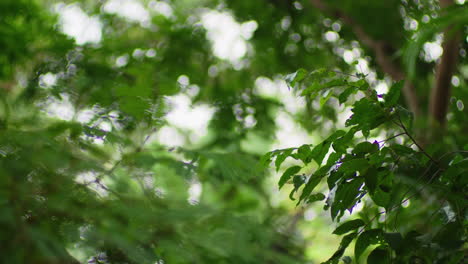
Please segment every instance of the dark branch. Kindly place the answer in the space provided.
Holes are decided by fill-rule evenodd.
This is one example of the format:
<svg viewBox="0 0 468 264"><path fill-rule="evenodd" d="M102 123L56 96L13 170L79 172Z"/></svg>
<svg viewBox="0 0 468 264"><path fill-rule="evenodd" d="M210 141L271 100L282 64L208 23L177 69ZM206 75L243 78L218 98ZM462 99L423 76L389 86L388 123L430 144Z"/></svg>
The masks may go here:
<svg viewBox="0 0 468 264"><path fill-rule="evenodd" d="M453 27L449 27L444 33L443 52L440 62L437 68L435 84L431 92L429 110L432 120L441 125L445 124L448 107L451 91L451 79L456 67L458 56L459 32L453 32ZM450 6L454 2L451 0L441 0L440 3L441 7L445 7Z"/></svg>

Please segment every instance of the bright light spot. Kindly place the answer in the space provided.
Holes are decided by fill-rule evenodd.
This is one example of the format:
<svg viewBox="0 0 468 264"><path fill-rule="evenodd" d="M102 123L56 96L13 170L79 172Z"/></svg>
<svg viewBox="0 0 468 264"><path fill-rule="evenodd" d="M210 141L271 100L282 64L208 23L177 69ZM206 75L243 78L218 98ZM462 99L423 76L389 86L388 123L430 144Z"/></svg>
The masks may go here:
<svg viewBox="0 0 468 264"><path fill-rule="evenodd" d="M324 36L326 40L330 42L334 42L338 40L339 38L339 34L337 32L333 31L327 31Z"/></svg>
<svg viewBox="0 0 468 264"><path fill-rule="evenodd" d="M364 204L361 202L357 203L352 209L354 214L355 213L362 211L363 207L364 209Z"/></svg>
<svg viewBox="0 0 468 264"><path fill-rule="evenodd" d="M218 67L215 65L211 65L208 69L208 75L211 77L216 77L218 75L219 71Z"/></svg>
<svg viewBox="0 0 468 264"><path fill-rule="evenodd" d="M178 77L177 82L180 84L178 85L185 86L189 85L190 81L188 76L184 75L182 75Z"/></svg>
<svg viewBox="0 0 468 264"><path fill-rule="evenodd" d="M201 137L206 134L208 124L211 118L214 113L214 109L206 105L199 105L192 107L191 104L191 100L188 96L183 94L179 94L174 96L168 97L168 103L174 108L165 116L170 124L176 127L189 130L193 136L193 140L197 140Z"/></svg>
<svg viewBox="0 0 468 264"><path fill-rule="evenodd" d="M425 14L422 18L422 22L424 23L428 23L430 19L430 16L426 15Z"/></svg>
<svg viewBox="0 0 468 264"><path fill-rule="evenodd" d="M314 208L307 208L309 209L305 210L304 214L304 218L306 221L310 221L314 219L317 215L317 213L316 213Z"/></svg>
<svg viewBox="0 0 468 264"><path fill-rule="evenodd" d="M440 44L436 42L426 42L423 47L425 56L424 55L424 59L428 62L433 61L435 61L442 55L443 51L443 50Z"/></svg>
<svg viewBox="0 0 468 264"><path fill-rule="evenodd" d="M387 217L386 218L386 214L380 214L378 220L378 222L383 223L385 222Z"/></svg>
<svg viewBox="0 0 468 264"><path fill-rule="evenodd" d="M90 109L85 109L81 111L77 114L77 121L81 123L87 123L92 120L96 113L94 110Z"/></svg>
<svg viewBox="0 0 468 264"><path fill-rule="evenodd" d="M76 4L67 5L61 4L57 4L55 9L59 14L59 18L61 26L62 31L66 34L74 38L77 44L80 45L87 43L99 43L101 39L102 34L101 33L102 25L100 21L97 17L90 17Z"/></svg>
<svg viewBox="0 0 468 264"><path fill-rule="evenodd" d="M150 58L152 58L156 56L156 51L154 49L150 49L146 52L146 56Z"/></svg>
<svg viewBox="0 0 468 264"><path fill-rule="evenodd" d="M410 200L411 199L407 199L402 203L402 207L405 208L409 207L411 203Z"/></svg>
<svg viewBox="0 0 468 264"><path fill-rule="evenodd" d="M341 30L341 24L337 22L336 22L332 24L332 27L333 31L338 32Z"/></svg>
<svg viewBox="0 0 468 264"><path fill-rule="evenodd" d="M74 108L72 104L69 99L69 96L66 94L61 94L62 100L59 100L54 97L49 98L46 104L45 110L48 115L52 117L55 117L60 119L69 121L73 118L74 114Z"/></svg>
<svg viewBox="0 0 468 264"><path fill-rule="evenodd" d="M103 10L108 13L116 14L125 18L131 21L136 21L142 24L148 24L150 19L149 13L144 7L138 0L110 0L103 6Z"/></svg>
<svg viewBox="0 0 468 264"><path fill-rule="evenodd" d="M249 40L253 35L258 26L257 22L252 20L241 24L241 33L242 37L246 40Z"/></svg>
<svg viewBox="0 0 468 264"><path fill-rule="evenodd" d="M129 57L126 53L125 55L119 56L116 60L116 66L119 67L123 67L127 65L129 60Z"/></svg>
<svg viewBox="0 0 468 264"><path fill-rule="evenodd" d="M301 35L297 33L294 33L290 35L290 39L297 43L298 42L301 40Z"/></svg>
<svg viewBox="0 0 468 264"><path fill-rule="evenodd" d="M98 126L99 128L100 129L104 131L108 132L112 130L112 125L111 123L107 121L102 121L104 122L100 122Z"/></svg>
<svg viewBox="0 0 468 264"><path fill-rule="evenodd" d="M144 57L145 56L145 52L141 49L138 48L134 50L132 54L133 57L137 59L140 59Z"/></svg>
<svg viewBox="0 0 468 264"><path fill-rule="evenodd" d="M389 89L387 84L384 82L379 82L375 87L375 89L378 95L379 94L385 94L387 93Z"/></svg>
<svg viewBox="0 0 468 264"><path fill-rule="evenodd" d="M247 44L246 40L250 38L257 27L257 23L255 21L251 21L241 24L235 21L231 14L214 11L209 11L202 15L202 23L207 31L207 37L213 44L214 54L220 58L235 62L244 56L247 51Z"/></svg>
<svg viewBox="0 0 468 264"><path fill-rule="evenodd" d="M186 87L185 92L192 98L196 96L196 94L197 96L200 90L200 87L196 85L190 85Z"/></svg>
<svg viewBox="0 0 468 264"><path fill-rule="evenodd" d="M302 4L299 2L297 1L293 3L294 7L298 10L302 10L303 8Z"/></svg>
<svg viewBox="0 0 468 264"><path fill-rule="evenodd" d="M172 147L180 146L184 145L186 140L185 139L183 135L175 128L167 126L163 126L163 127L159 129L155 136L157 141L164 145Z"/></svg>
<svg viewBox="0 0 468 264"><path fill-rule="evenodd" d="M354 60L355 58L353 52L349 50L346 50L343 54L343 59L344 59L346 63L351 64Z"/></svg>
<svg viewBox="0 0 468 264"><path fill-rule="evenodd" d="M85 185L90 189L98 193L99 195L104 196L108 196L108 193L103 183L97 181L97 177L98 177L97 173L92 171L88 171L90 172L84 172L80 173L76 176L75 180L77 183Z"/></svg>
<svg viewBox="0 0 468 264"><path fill-rule="evenodd" d="M456 4L463 5L465 2L465 0L456 0L456 2L455 0Z"/></svg>
<svg viewBox="0 0 468 264"><path fill-rule="evenodd" d="M275 86L273 81L271 79L264 77L258 77L255 81L255 92L260 95L264 97L275 97L278 93L279 92L278 87Z"/></svg>
<svg viewBox="0 0 468 264"><path fill-rule="evenodd" d="M50 88L55 85L56 85L57 81L57 76L54 74L50 72L48 72L48 73L40 75L39 78L39 86L42 88Z"/></svg>
<svg viewBox="0 0 468 264"><path fill-rule="evenodd" d="M309 143L312 141L306 131L302 128L294 121L292 117L284 112L279 112L276 117L275 122L279 128L276 132L277 141L274 145L272 149L279 149L283 148L296 147L305 144Z"/></svg>
<svg viewBox="0 0 468 264"><path fill-rule="evenodd" d="M464 105L463 101L459 100L457 100L456 105L459 111L463 111L464 107Z"/></svg>
<svg viewBox="0 0 468 264"><path fill-rule="evenodd" d="M173 10L171 6L167 3L162 1L156 1L152 0L149 4L150 9L154 11L158 14L165 16L167 18L169 18L173 17Z"/></svg>
<svg viewBox="0 0 468 264"><path fill-rule="evenodd" d="M369 68L368 63L365 59L360 58L358 61L357 65L355 67L356 71L357 71L362 74L367 75L370 73L370 69Z"/></svg>
<svg viewBox="0 0 468 264"><path fill-rule="evenodd" d="M244 125L246 128L250 128L254 127L257 123L257 121L254 117L253 115L248 115L244 120Z"/></svg>
<svg viewBox="0 0 468 264"><path fill-rule="evenodd" d="M189 194L188 200L190 204L198 204L202 193L202 185L199 181L192 183L188 190L188 194Z"/></svg>
<svg viewBox="0 0 468 264"><path fill-rule="evenodd" d="M456 76L452 76L451 82L453 86L458 87L460 83L460 79Z"/></svg>
<svg viewBox="0 0 468 264"><path fill-rule="evenodd" d="M355 58L357 58L361 57L361 50L358 48L353 48L352 51Z"/></svg>
<svg viewBox="0 0 468 264"><path fill-rule="evenodd" d="M289 29L290 26L292 22L290 17L288 16L284 17L281 21L281 27L285 32L288 28Z"/></svg>
<svg viewBox="0 0 468 264"><path fill-rule="evenodd" d="M255 82L255 93L266 98L274 98L280 100L285 106L286 110L290 113L296 113L300 111L305 108L306 103L304 97L300 97L295 95L289 88L284 80L280 79L274 81L268 78L264 77L258 77Z"/></svg>
<svg viewBox="0 0 468 264"><path fill-rule="evenodd" d="M411 18L407 18L409 19L405 19L404 29L405 28L407 30L411 30L413 31L418 29L418 23L415 19Z"/></svg>

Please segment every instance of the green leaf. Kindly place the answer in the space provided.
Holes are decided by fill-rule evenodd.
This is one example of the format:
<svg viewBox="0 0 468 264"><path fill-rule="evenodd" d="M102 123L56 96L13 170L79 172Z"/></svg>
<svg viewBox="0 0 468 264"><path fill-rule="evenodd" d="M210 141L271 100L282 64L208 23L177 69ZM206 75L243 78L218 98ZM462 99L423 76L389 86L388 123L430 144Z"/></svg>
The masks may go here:
<svg viewBox="0 0 468 264"><path fill-rule="evenodd" d="M392 145L390 148L398 155L406 155L415 153L415 152L412 148L402 145L398 145Z"/></svg>
<svg viewBox="0 0 468 264"><path fill-rule="evenodd" d="M352 86L351 86L347 88L338 96L339 102L341 104L342 104L347 101L348 97L352 94L354 94L357 90L357 88Z"/></svg>
<svg viewBox="0 0 468 264"><path fill-rule="evenodd" d="M307 144L304 144L297 149L297 152L294 157L300 159L304 164L308 164L311 160L312 159L311 154L312 153L311 149L311 145Z"/></svg>
<svg viewBox="0 0 468 264"><path fill-rule="evenodd" d="M355 258L358 263L360 257L369 246L372 245L379 244L384 242L384 238L383 233L381 229L371 229L361 233L357 239L355 246Z"/></svg>
<svg viewBox="0 0 468 264"><path fill-rule="evenodd" d="M342 256L349 245L354 239L358 234L359 233L352 233L343 237L340 243L340 245L336 252L332 255L332 257L325 262L321 263L324 264L337 264Z"/></svg>
<svg viewBox="0 0 468 264"><path fill-rule="evenodd" d="M384 97L384 101L385 101L384 105L387 107L391 107L397 104L398 100L399 100L401 91L404 85L404 81L401 81L394 83L391 87L389 91Z"/></svg>
<svg viewBox="0 0 468 264"><path fill-rule="evenodd" d="M352 262L352 258L350 256L346 256L342 258L342 261L346 264L351 264Z"/></svg>
<svg viewBox="0 0 468 264"><path fill-rule="evenodd" d="M367 259L367 263L372 264L370 263L387 264L393 263L392 262L390 254L390 253L387 248L383 246L379 246L370 253Z"/></svg>
<svg viewBox="0 0 468 264"><path fill-rule="evenodd" d="M396 106L397 114L410 133L412 132L414 117L414 113L413 113L400 105L398 105Z"/></svg>
<svg viewBox="0 0 468 264"><path fill-rule="evenodd" d="M366 142L359 143L359 144L355 146L352 152L355 154L364 154L371 153L371 154L376 152L379 150L379 146L378 144L374 144L366 141Z"/></svg>
<svg viewBox="0 0 468 264"><path fill-rule="evenodd" d="M377 185L372 187L374 190L371 189L371 185L368 186L370 190L369 195L376 205L386 208L389 204L391 202L392 192L393 176L392 172L382 167L377 170L378 172L374 176L376 179L376 184L374 180L373 183Z"/></svg>
<svg viewBox="0 0 468 264"><path fill-rule="evenodd" d="M367 159L363 158L356 158L358 159L353 159L343 162L341 166L339 167L339 171L344 173L344 174L348 175L355 172L362 172L366 171L369 167L369 164Z"/></svg>
<svg viewBox="0 0 468 264"><path fill-rule="evenodd" d="M286 75L285 80L290 87L294 88L297 83L301 81L306 77L308 73L305 69L301 68L296 71L296 72Z"/></svg>
<svg viewBox="0 0 468 264"><path fill-rule="evenodd" d="M345 125L348 126L357 125L358 129L362 131L367 138L369 131L377 127L386 121L386 117L385 113L379 104L366 98L364 98L359 101L355 103L352 110L353 114L347 121L346 119Z"/></svg>
<svg viewBox="0 0 468 264"><path fill-rule="evenodd" d="M293 182L294 188L291 192L289 196L289 197L291 200L295 200L293 196L295 192L297 192L300 187L305 183L306 177L303 175L295 175L293 178Z"/></svg>
<svg viewBox="0 0 468 264"><path fill-rule="evenodd" d="M317 173L314 173L309 179L302 193L299 201L305 200L311 194L314 189L320 182L323 177L324 176Z"/></svg>
<svg viewBox="0 0 468 264"><path fill-rule="evenodd" d="M344 176L345 175L341 172L336 170L332 170L330 173L329 177L327 179L327 183L329 187L330 190L332 190L340 179L341 180Z"/></svg>
<svg viewBox="0 0 468 264"><path fill-rule="evenodd" d="M384 147L378 152L376 152L370 155L369 156L369 164L373 165L377 165L379 166L389 157L387 156L390 151L390 148L388 147Z"/></svg>
<svg viewBox="0 0 468 264"><path fill-rule="evenodd" d="M306 203L312 203L317 201L321 201L325 199L326 197L324 194L320 193L315 193L317 194L313 194L308 197Z"/></svg>
<svg viewBox="0 0 468 264"><path fill-rule="evenodd" d="M267 153L263 155L260 159L259 163L262 168L268 167L270 162L271 162L273 155L274 157L273 153L275 152L267 152Z"/></svg>
<svg viewBox="0 0 468 264"><path fill-rule="evenodd" d="M373 194L376 188L377 188L378 180L378 171L376 167L372 166L371 165L364 175L366 188L367 188L370 194Z"/></svg>
<svg viewBox="0 0 468 264"><path fill-rule="evenodd" d="M330 146L334 140L335 141L338 138L346 134L347 133L341 130L337 130L329 137L313 149L311 155L312 157L317 163L319 166L322 162L324 157L325 157L329 150Z"/></svg>
<svg viewBox="0 0 468 264"><path fill-rule="evenodd" d="M399 253L403 246L404 242L401 233L384 233L384 236L386 241L393 250L395 250L395 252Z"/></svg>
<svg viewBox="0 0 468 264"><path fill-rule="evenodd" d="M283 174L280 179L278 185L279 183L279 188L281 189L284 184L295 174L301 170L301 167L299 166L291 166L293 167L289 167Z"/></svg>
<svg viewBox="0 0 468 264"><path fill-rule="evenodd" d="M345 210L349 210L351 212L356 202L360 197L361 192L360 188L363 183L363 177L353 179L349 182L343 182L339 184L336 190L334 200L333 198L333 203L331 207L331 215L332 219L337 218L338 222L341 217L344 214Z"/></svg>
<svg viewBox="0 0 468 264"><path fill-rule="evenodd" d="M331 92L329 92L326 96L322 96L320 99L320 106L323 107L326 103L334 94Z"/></svg>
<svg viewBox="0 0 468 264"><path fill-rule="evenodd" d="M357 131L357 129L353 127L343 136L336 139L333 143L333 148L336 152L345 153L347 149L351 143L354 136Z"/></svg>
<svg viewBox="0 0 468 264"><path fill-rule="evenodd" d="M292 151L293 153L294 148L288 148L290 149L278 150L277 152L275 161L276 171L278 171L281 165L287 157L291 156Z"/></svg>
<svg viewBox="0 0 468 264"><path fill-rule="evenodd" d="M337 227L333 232L333 234L340 235L347 233L360 227L365 225L364 221L360 219L354 219L356 220L351 220L344 223Z"/></svg>

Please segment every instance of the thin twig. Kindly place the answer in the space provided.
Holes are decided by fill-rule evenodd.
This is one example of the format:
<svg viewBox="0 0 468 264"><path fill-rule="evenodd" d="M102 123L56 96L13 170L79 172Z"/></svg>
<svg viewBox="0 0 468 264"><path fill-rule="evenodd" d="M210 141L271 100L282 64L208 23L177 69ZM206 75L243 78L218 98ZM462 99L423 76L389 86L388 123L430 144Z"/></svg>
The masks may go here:
<svg viewBox="0 0 468 264"><path fill-rule="evenodd" d="M424 149L411 135L404 124L403 123L399 115L397 114L398 119L399 121L399 125L404 131L404 132L414 144L418 147L421 152L433 162L438 165L439 165L439 162L436 160L424 150Z"/></svg>
<svg viewBox="0 0 468 264"><path fill-rule="evenodd" d="M400 136L403 135L407 134L403 132L404 133L400 133L396 135L390 137L384 140L378 142L380 145L380 143L384 143L390 140Z"/></svg>

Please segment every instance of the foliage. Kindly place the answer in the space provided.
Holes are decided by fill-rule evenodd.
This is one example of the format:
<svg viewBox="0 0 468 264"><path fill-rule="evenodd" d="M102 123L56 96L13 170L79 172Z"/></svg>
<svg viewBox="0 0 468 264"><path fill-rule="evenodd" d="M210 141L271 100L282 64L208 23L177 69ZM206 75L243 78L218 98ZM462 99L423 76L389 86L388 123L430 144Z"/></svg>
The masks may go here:
<svg viewBox="0 0 468 264"><path fill-rule="evenodd" d="M354 254L356 262L371 245L379 245L368 256L368 263L393 263L405 263L416 258L428 263L454 261L459 260L464 253L466 202L466 183L462 179L468 168L460 163L464 163L466 151L461 149L443 154L440 158L436 159L422 147L413 137L407 125L412 123L412 116L398 104L402 82L395 83L385 95L377 94L363 78L353 81L334 72L319 70L308 73L301 69L288 79L290 85L295 87L300 95L314 98L335 97L338 104L344 104L351 108L352 115L345 122L346 130L337 130L321 143L315 146L304 145L297 149L276 150L266 155L268 159L274 159L277 170L288 157L302 161L303 166L294 165L285 170L279 182L280 189L289 180L294 186L289 197L294 200L293 195L300 192L299 202L306 203L320 201L314 191L321 181L326 181L328 189L324 209L330 211L331 218L339 222L346 212L352 213L357 204L364 203L364 208L358 219L348 221L340 225L333 233L337 235L342 235L352 231L357 232L344 237L340 247L326 263L337 263L352 240L356 239ZM426 212L414 214L408 211L408 218L421 217L421 221L427 225L437 212L447 214L443 220L421 234L414 230L406 234L389 232L398 228L399 222L404 220L398 217L405 202L419 203L418 199L425 199L425 192L435 195L441 204L431 205ZM394 134L383 140L369 140L382 128ZM296 175L314 161L318 167L310 176ZM448 241L446 236L447 228L457 235ZM360 93L360 99L348 100L349 94ZM382 223L375 221L379 216L385 214L385 219ZM437 253L428 254L429 248L438 248Z"/></svg>
<svg viewBox="0 0 468 264"><path fill-rule="evenodd" d="M369 1L365 0L255 1L186 0L170 1L103 1L1 0L0 5L0 219L0 246L4 263L220 263L366 263L417 263L460 263L466 254L466 215L468 123L464 102L468 98L465 38L459 44L460 61L452 61L449 81L455 88L448 102L447 124L433 125L423 110L413 113L407 90L409 80L419 98L420 110L430 103L428 90L442 65L427 59L426 44L441 42L438 34L451 26L444 38L466 31L466 4L443 9L434 1ZM206 15L221 15L237 22L238 39L231 40L231 50L246 52L230 59L217 55L213 32L205 23ZM172 120L182 101L187 101L189 110L208 109L207 127L186 128L184 123L204 123L201 116ZM75 12L74 26L88 23L81 35L93 34L91 24L96 23L101 39L84 41L66 31L67 12ZM293 124L310 136L297 146L282 143L295 136L280 131ZM389 91L379 92L377 84L388 83ZM147 15L131 16L140 7ZM124 7L115 12L115 3ZM330 216L321 215L322 207Z"/></svg>

